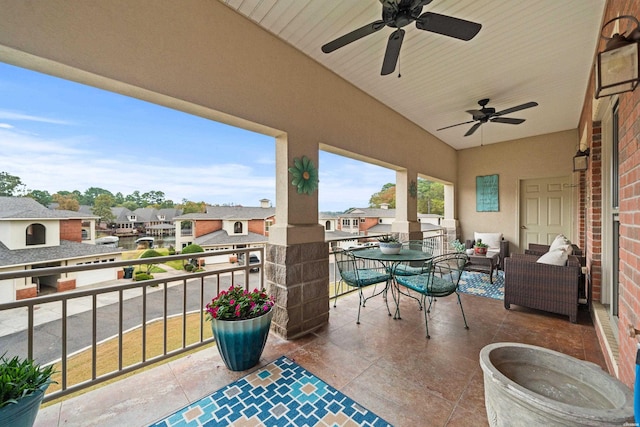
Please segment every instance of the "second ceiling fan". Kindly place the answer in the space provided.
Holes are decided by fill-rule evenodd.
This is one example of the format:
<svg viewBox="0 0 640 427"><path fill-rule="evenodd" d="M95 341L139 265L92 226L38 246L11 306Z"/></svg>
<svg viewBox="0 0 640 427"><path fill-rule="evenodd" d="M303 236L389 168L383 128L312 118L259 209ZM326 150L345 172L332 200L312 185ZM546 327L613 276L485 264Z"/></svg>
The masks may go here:
<svg viewBox="0 0 640 427"><path fill-rule="evenodd" d="M386 26L398 29L389 36L381 72L382 75L388 75L394 71L397 63L405 32L402 28L412 22L416 21L416 28L467 41L473 38L482 29L480 24L453 17L430 12L421 13L423 6L428 5L433 0L379 0L382 5L382 19L375 21L342 36L326 44L321 48L324 53L329 53L380 30Z"/></svg>
<svg viewBox="0 0 640 427"><path fill-rule="evenodd" d="M481 107L481 109L471 110L466 111L472 115L472 120L463 122L437 129L438 131L462 125L477 122L465 133L464 137L472 135L483 123L491 122L517 125L523 123L525 119L502 117L503 115L530 108L537 106L538 102L529 102L500 111L496 112L495 108L486 107L490 100L488 99L481 99L478 103Z"/></svg>

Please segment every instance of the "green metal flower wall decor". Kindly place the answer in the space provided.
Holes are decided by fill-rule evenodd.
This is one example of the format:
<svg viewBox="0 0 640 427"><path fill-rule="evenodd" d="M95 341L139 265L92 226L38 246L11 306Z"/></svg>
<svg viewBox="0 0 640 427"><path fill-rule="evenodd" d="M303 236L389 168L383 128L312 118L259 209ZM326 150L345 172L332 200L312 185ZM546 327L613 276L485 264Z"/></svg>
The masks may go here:
<svg viewBox="0 0 640 427"><path fill-rule="evenodd" d="M416 198L417 196L417 185L415 181L413 179L410 183L409 189L409 193L412 198Z"/></svg>
<svg viewBox="0 0 640 427"><path fill-rule="evenodd" d="M318 183L318 172L313 163L307 156L303 156L302 159L296 158L294 160L294 166L289 168L288 171L292 174L293 178L291 184L297 188L297 192L301 194L302 193L310 194L317 189Z"/></svg>

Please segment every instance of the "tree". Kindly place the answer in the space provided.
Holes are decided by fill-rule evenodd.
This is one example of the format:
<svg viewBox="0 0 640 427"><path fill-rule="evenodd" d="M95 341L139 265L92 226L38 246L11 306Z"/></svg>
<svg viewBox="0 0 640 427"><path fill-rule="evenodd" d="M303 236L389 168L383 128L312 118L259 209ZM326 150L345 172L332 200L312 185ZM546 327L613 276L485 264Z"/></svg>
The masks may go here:
<svg viewBox="0 0 640 427"><path fill-rule="evenodd" d="M418 212L420 213L444 215L444 185L441 183L420 179L418 181Z"/></svg>
<svg viewBox="0 0 640 427"><path fill-rule="evenodd" d="M52 196L55 203L59 204L57 208L59 210L63 210L78 211L80 206L78 201L73 194L63 195L57 193Z"/></svg>
<svg viewBox="0 0 640 427"><path fill-rule="evenodd" d="M164 202L165 198L165 194L161 191L148 191L150 192L143 193L141 197L143 201L145 207L151 205L160 205Z"/></svg>
<svg viewBox="0 0 640 427"><path fill-rule="evenodd" d="M373 194L370 199L369 203L369 207L374 208L379 208L383 204L388 204L391 209L396 208L395 198L395 194L396 188L395 184L391 183L387 183L382 187L381 191Z"/></svg>
<svg viewBox="0 0 640 427"><path fill-rule="evenodd" d="M146 207L146 205L142 196L138 190L136 190L131 194L126 196L125 199L125 203L128 203L127 208L133 211L134 210L138 208ZM130 203L135 203L135 207L131 208L132 204Z"/></svg>
<svg viewBox="0 0 640 427"><path fill-rule="evenodd" d="M138 207L137 203L136 203L132 201L126 201L122 203L121 202L121 206L131 211L135 211Z"/></svg>
<svg viewBox="0 0 640 427"><path fill-rule="evenodd" d="M108 195L114 198L113 194L109 191L101 188L95 187L89 187L84 193L80 200L81 204L86 205L93 206L97 197L101 195Z"/></svg>
<svg viewBox="0 0 640 427"><path fill-rule="evenodd" d="M189 201L183 198L182 204L178 206L183 210L182 214L197 213L202 213L206 212L206 206L205 202L198 202L200 203Z"/></svg>
<svg viewBox="0 0 640 427"><path fill-rule="evenodd" d="M12 175L6 172L0 172L0 196L18 196L23 195L25 186L21 181L21 179L17 176Z"/></svg>
<svg viewBox="0 0 640 427"><path fill-rule="evenodd" d="M205 252L203 248L199 245L195 244L190 244L183 248L181 252L182 254L201 253ZM196 257L195 259L189 261L192 263L197 266L199 265L199 262ZM184 264L184 259L183 262Z"/></svg>
<svg viewBox="0 0 640 427"><path fill-rule="evenodd" d="M109 194L103 193L96 197L93 205L92 212L96 215L100 217L97 223L103 222L107 223L111 223L114 221L115 217L110 208L115 205L115 201L114 197Z"/></svg>
<svg viewBox="0 0 640 427"><path fill-rule="evenodd" d="M125 200L124 196L121 192L117 192L114 197L115 197L115 204L117 205L121 205Z"/></svg>
<svg viewBox="0 0 640 427"><path fill-rule="evenodd" d="M157 209L174 208L175 207L175 203L171 200L165 200L161 203L153 206Z"/></svg>
<svg viewBox="0 0 640 427"><path fill-rule="evenodd" d="M163 255L153 249L148 249L138 257L142 259L149 258L161 257ZM142 264L145 265L147 270L146 273L151 275L151 270L156 263L152 263L148 264Z"/></svg>
<svg viewBox="0 0 640 427"><path fill-rule="evenodd" d="M26 195L26 197L29 197L35 200L47 208L52 202L53 198L49 192L45 190L29 190Z"/></svg>

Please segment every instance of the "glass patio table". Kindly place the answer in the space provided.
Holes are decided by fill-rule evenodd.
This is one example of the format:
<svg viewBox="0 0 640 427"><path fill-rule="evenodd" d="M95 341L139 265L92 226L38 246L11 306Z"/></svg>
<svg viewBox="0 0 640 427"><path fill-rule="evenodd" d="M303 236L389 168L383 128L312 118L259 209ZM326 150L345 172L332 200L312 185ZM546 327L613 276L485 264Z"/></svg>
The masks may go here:
<svg viewBox="0 0 640 427"><path fill-rule="evenodd" d="M424 262L433 258L433 255L420 250L407 249L402 248L398 254L385 254L378 248L370 248L351 251L354 257L365 260L377 261L383 264L386 269L392 276L392 295L396 304L396 312L393 318L396 319L400 319L399 312L399 294L397 298L394 290L397 286L393 273L397 264L404 262Z"/></svg>

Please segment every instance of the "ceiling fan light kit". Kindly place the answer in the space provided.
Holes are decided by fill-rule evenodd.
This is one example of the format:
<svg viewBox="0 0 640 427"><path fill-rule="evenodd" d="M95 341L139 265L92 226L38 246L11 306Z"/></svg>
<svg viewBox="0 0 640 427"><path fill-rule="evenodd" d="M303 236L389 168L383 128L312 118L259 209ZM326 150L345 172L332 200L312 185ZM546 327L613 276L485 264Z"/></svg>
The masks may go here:
<svg viewBox="0 0 640 427"><path fill-rule="evenodd" d="M379 0L382 5L382 19L368 24L350 32L322 46L321 50L325 53L329 53L376 32L387 26L397 29L389 36L381 71L381 75L388 75L395 71L405 32L402 28L415 21L417 29L435 33L465 41L471 40L481 30L481 24L453 17L430 12L421 13L423 8L433 0Z"/></svg>
<svg viewBox="0 0 640 427"><path fill-rule="evenodd" d="M437 129L439 131L466 124L475 123L465 134L464 137L472 135L482 124L490 122L515 125L523 123L525 119L502 117L504 115L530 108L537 106L538 103L532 101L496 112L496 108L488 107L487 106L491 99L480 99L478 103L482 109L470 110L466 111L472 115L472 120L463 122Z"/></svg>
<svg viewBox="0 0 640 427"><path fill-rule="evenodd" d="M597 54L596 67L596 84L595 99L611 95L635 90L640 80L640 24L634 16L624 15L612 19L604 24L600 36L607 41L605 49ZM630 20L635 22L636 28L627 36L616 33L610 38L602 35L602 31L610 24L618 20Z"/></svg>

